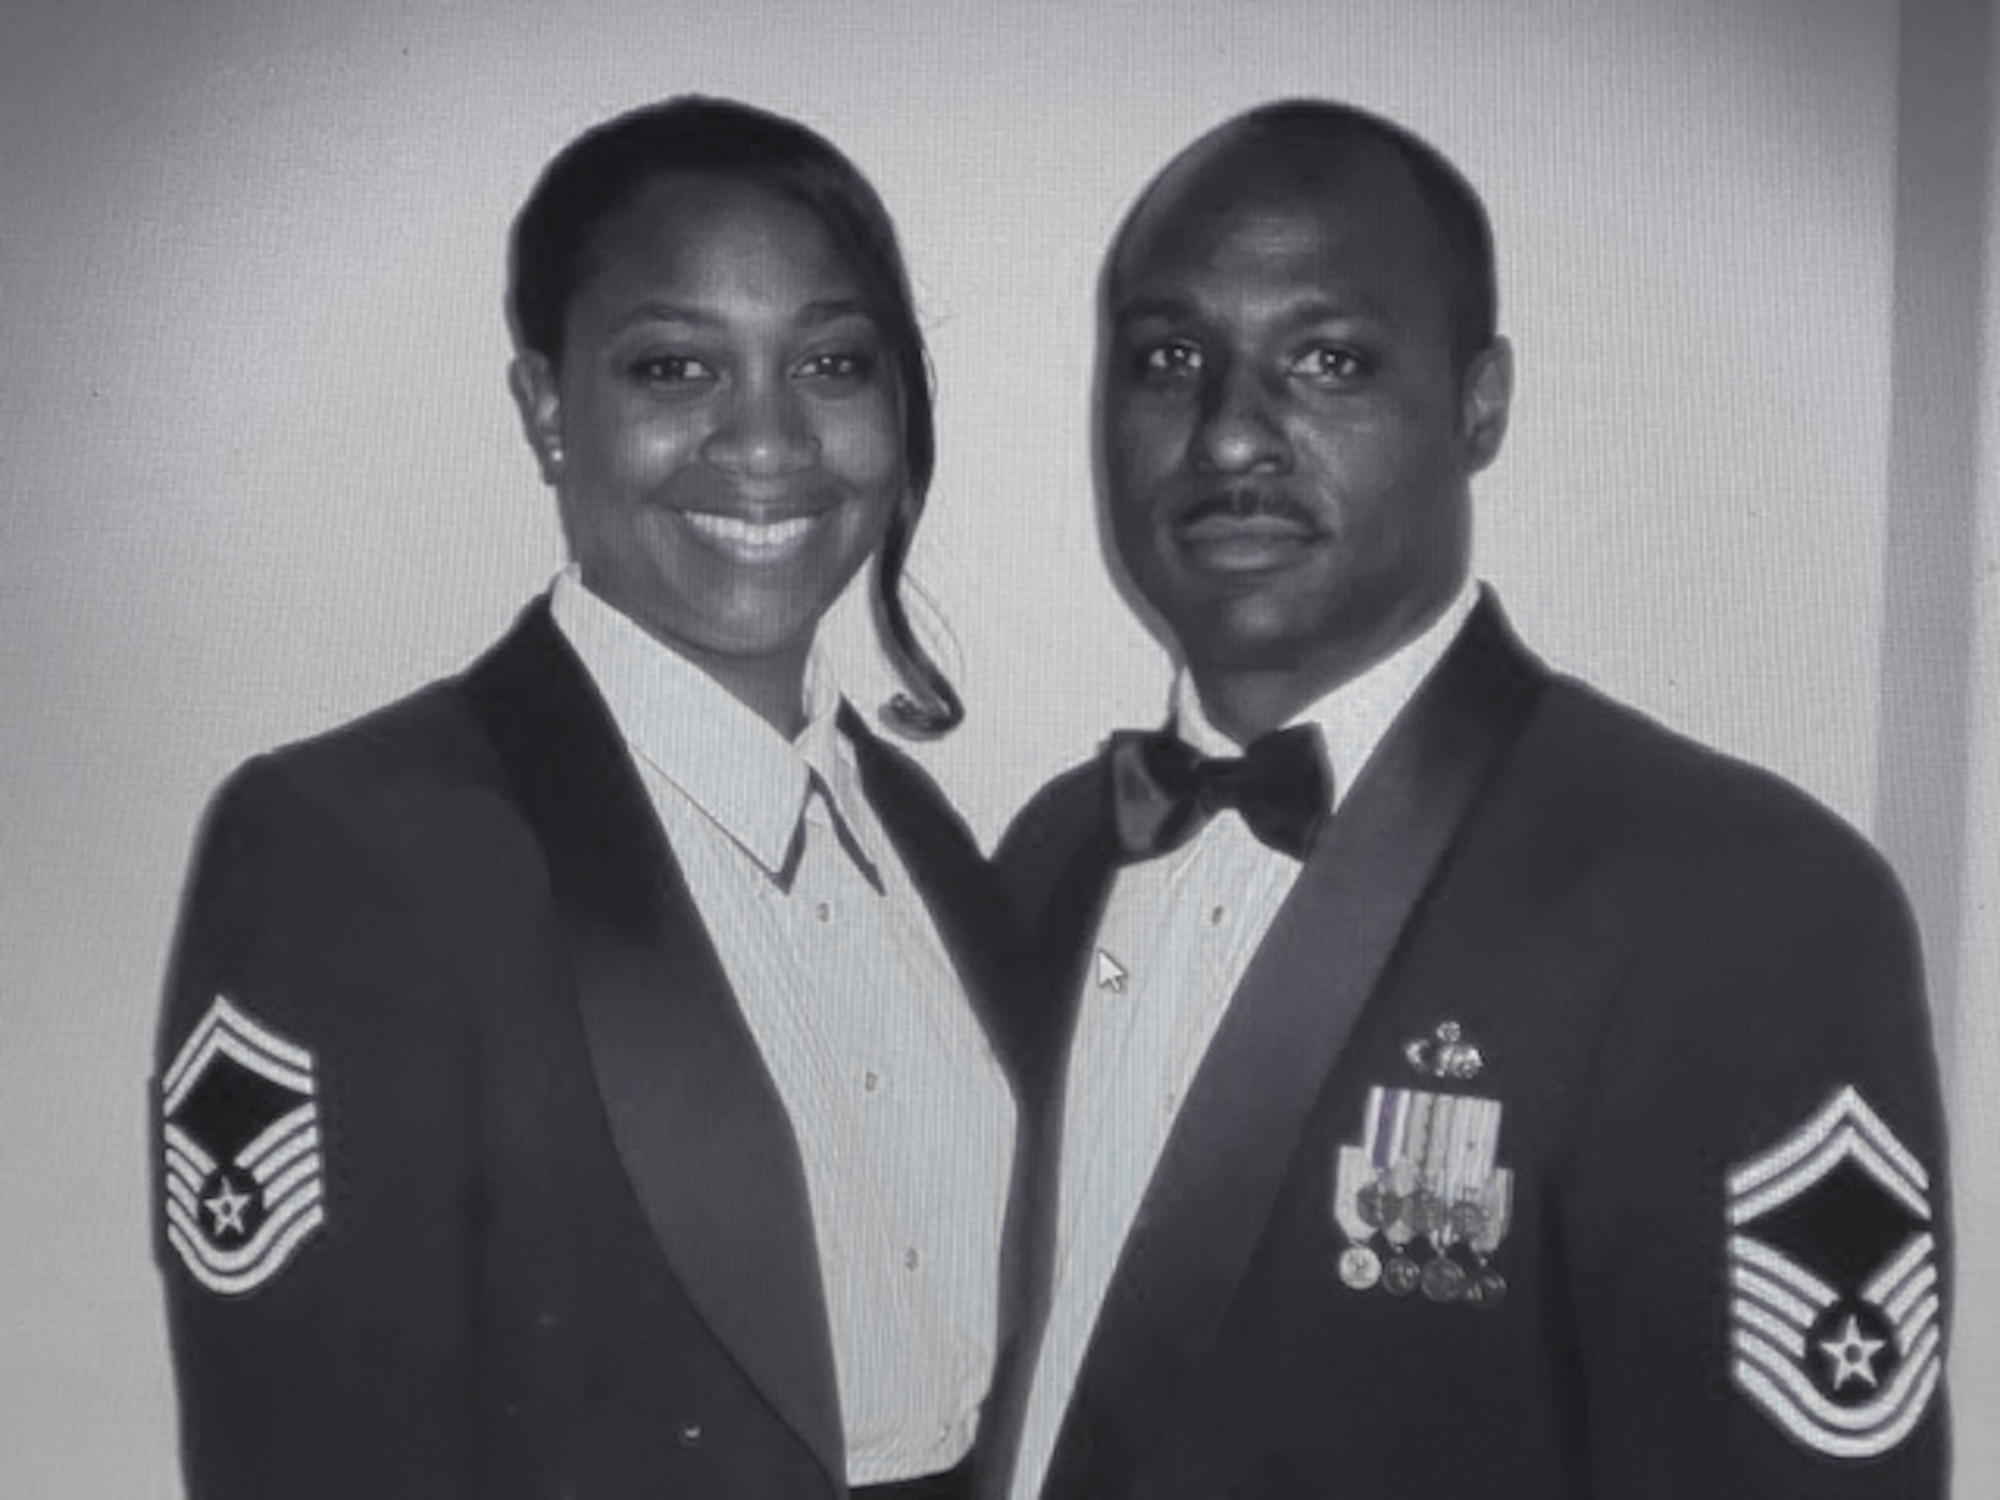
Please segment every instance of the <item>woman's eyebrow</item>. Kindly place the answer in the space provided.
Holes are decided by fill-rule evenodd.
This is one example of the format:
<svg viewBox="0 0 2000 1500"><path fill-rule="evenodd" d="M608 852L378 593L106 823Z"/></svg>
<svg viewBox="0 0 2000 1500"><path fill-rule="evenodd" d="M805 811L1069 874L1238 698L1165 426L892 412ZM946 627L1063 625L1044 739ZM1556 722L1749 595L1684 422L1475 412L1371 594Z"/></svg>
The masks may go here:
<svg viewBox="0 0 2000 1500"><path fill-rule="evenodd" d="M860 298L836 298L819 300L806 304L799 312L795 321L801 324L814 326L850 317L859 317L874 322L874 315L868 304Z"/></svg>
<svg viewBox="0 0 2000 1500"><path fill-rule="evenodd" d="M718 329L726 326L729 320L722 314L699 307L655 300L636 304L618 317L614 327L620 329L650 322L678 323L706 329ZM819 299L803 305L795 315L794 322L802 326L815 327L849 317L859 317L874 322L874 315L868 303L859 298Z"/></svg>
<svg viewBox="0 0 2000 1500"><path fill-rule="evenodd" d="M615 326L621 328L649 322L683 323L704 328L721 327L725 320L719 315L700 308L660 301L646 301L632 307L618 317Z"/></svg>

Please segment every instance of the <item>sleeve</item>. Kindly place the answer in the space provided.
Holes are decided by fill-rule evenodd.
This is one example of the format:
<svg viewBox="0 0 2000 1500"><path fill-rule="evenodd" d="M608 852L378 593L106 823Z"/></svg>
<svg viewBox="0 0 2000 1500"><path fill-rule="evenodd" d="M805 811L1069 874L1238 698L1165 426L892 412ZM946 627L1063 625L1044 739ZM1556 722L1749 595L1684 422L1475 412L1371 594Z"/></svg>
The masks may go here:
<svg viewBox="0 0 2000 1500"><path fill-rule="evenodd" d="M468 1044L452 1030L458 977L437 911L443 898L404 854L406 830L373 836L332 799L304 794L270 761L250 765L217 797L196 856L164 995L153 1089L157 1242L180 1405L184 1471L191 1500L470 1495L475 1202Z"/></svg>
<svg viewBox="0 0 2000 1500"><path fill-rule="evenodd" d="M1661 912L1630 968L1589 1073L1559 1200L1594 1494L1614 1500L1659 1496L1943 1497L1948 1473L1944 1335L1951 1250L1942 1109L1915 931L1899 889L1880 860L1845 831L1816 829L1777 858L1760 848L1654 891Z"/></svg>

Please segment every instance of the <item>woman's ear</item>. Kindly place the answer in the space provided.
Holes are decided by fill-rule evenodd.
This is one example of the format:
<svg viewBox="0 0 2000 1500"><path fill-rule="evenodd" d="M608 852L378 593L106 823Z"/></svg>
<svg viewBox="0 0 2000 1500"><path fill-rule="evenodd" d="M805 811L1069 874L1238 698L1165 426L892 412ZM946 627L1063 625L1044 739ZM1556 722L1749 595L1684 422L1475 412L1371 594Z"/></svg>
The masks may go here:
<svg viewBox="0 0 2000 1500"><path fill-rule="evenodd" d="M518 354L508 368L509 384L528 442L535 453L544 482L553 488L559 486L564 471L565 455L562 436L561 405L557 374L546 356L530 351Z"/></svg>

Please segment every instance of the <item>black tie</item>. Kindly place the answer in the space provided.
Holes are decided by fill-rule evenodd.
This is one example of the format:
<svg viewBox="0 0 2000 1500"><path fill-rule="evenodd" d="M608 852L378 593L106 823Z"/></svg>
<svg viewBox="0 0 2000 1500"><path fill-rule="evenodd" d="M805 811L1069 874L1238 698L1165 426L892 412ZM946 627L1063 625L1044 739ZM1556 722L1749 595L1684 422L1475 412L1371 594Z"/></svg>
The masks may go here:
<svg viewBox="0 0 2000 1500"><path fill-rule="evenodd" d="M1156 857L1185 844L1217 811L1234 807L1254 835L1269 846L1303 861L1330 807L1332 783L1316 726L1299 725L1254 739L1241 758L1206 758L1171 732L1122 732L1112 736L1109 750L1115 824L1121 848L1134 860Z"/></svg>

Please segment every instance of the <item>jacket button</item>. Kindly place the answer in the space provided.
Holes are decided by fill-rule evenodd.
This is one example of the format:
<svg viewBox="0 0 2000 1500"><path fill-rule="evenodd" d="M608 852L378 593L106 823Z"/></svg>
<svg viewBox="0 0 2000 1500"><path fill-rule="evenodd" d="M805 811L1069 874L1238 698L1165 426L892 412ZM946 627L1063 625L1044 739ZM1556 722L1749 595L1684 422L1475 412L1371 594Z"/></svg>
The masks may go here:
<svg viewBox="0 0 2000 1500"><path fill-rule="evenodd" d="M693 1448L701 1443L703 1436L703 1429L699 1423L691 1421L682 1423L677 1433L677 1441L682 1448Z"/></svg>

